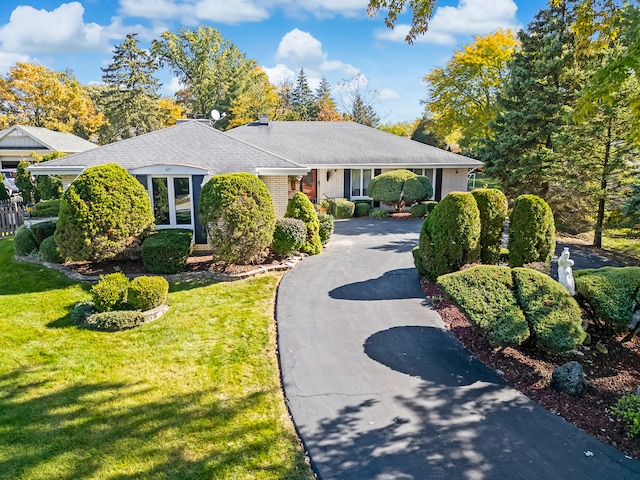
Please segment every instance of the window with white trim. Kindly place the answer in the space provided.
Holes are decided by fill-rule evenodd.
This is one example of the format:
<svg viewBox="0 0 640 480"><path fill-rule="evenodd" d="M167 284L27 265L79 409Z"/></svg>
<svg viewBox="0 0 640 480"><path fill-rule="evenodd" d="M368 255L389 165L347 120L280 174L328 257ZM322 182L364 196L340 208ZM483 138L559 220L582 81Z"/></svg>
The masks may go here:
<svg viewBox="0 0 640 480"><path fill-rule="evenodd" d="M374 175L374 169L351 169L351 198L364 197L368 198L366 191L370 181Z"/></svg>
<svg viewBox="0 0 640 480"><path fill-rule="evenodd" d="M151 193L152 207L157 227L162 228L169 228L169 227L194 229L193 212L192 185L190 176L151 176L149 182L150 182L149 189Z"/></svg>

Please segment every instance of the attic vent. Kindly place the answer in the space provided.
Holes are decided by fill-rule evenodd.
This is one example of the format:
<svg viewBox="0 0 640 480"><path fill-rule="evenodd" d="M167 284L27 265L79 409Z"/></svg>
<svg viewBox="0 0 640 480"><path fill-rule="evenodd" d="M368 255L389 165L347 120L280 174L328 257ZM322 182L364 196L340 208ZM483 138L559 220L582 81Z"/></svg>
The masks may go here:
<svg viewBox="0 0 640 480"><path fill-rule="evenodd" d="M258 120L258 123L261 125L269 125L269 117L266 115L261 115Z"/></svg>

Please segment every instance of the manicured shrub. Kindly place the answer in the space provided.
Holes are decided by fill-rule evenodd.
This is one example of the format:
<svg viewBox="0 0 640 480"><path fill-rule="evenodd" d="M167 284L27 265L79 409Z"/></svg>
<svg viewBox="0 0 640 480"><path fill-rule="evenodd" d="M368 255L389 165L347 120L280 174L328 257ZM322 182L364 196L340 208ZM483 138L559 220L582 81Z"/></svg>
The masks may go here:
<svg viewBox="0 0 640 480"><path fill-rule="evenodd" d="M582 343L586 335L582 327L581 311L576 301L563 286L547 275L527 268L513 268L512 273L518 302L526 318L536 345L539 349L553 353L558 353L573 349Z"/></svg>
<svg viewBox="0 0 640 480"><path fill-rule="evenodd" d="M510 218L508 247L509 251L509 264L513 267L520 267L527 263L538 262L550 263L555 247L555 229L553 216L550 206L542 199L534 195L522 195L516 199Z"/></svg>
<svg viewBox="0 0 640 480"><path fill-rule="evenodd" d="M370 211L371 211L371 206L369 202L356 202L355 205L355 212L357 217L364 217L368 216Z"/></svg>
<svg viewBox="0 0 640 480"><path fill-rule="evenodd" d="M109 331L119 331L134 328L144 323L145 319L141 312L129 310L120 310L118 311L110 311L94 313L86 319L86 325L98 330Z"/></svg>
<svg viewBox="0 0 640 480"><path fill-rule="evenodd" d="M160 276L141 276L133 279L129 284L128 291L127 301L133 309L145 311L150 310L166 303L168 295L169 284L165 278Z"/></svg>
<svg viewBox="0 0 640 480"><path fill-rule="evenodd" d="M389 218L390 214L389 211L382 209L372 209L369 214L369 218L376 219L384 219Z"/></svg>
<svg viewBox="0 0 640 480"><path fill-rule="evenodd" d="M475 199L470 193L462 192L452 192L441 201L427 217L422 226L419 243L422 262L428 277L434 280L441 275L458 270L465 264L478 262L480 250L479 238L481 230L479 213Z"/></svg>
<svg viewBox="0 0 640 480"><path fill-rule="evenodd" d="M213 258L228 264L246 264L257 263L264 258L266 249L272 242L276 219L275 211L270 193L263 181L250 173L234 173L213 176L202 189L199 207L199 216L201 224L206 228L208 241L213 250Z"/></svg>
<svg viewBox="0 0 640 480"><path fill-rule="evenodd" d="M640 267L604 267L597 269L574 270L574 276L578 300L588 305L595 316L595 320L603 323L606 329L612 333L625 332L632 320L635 306L640 302L639 294L640 290Z"/></svg>
<svg viewBox="0 0 640 480"><path fill-rule="evenodd" d="M519 345L530 336L529 326L515 296L513 280L510 268L495 266L477 266L439 277L437 282L443 289L447 296L451 298L473 324L477 326L492 343L503 346L509 345L514 346Z"/></svg>
<svg viewBox="0 0 640 480"><path fill-rule="evenodd" d="M93 286L90 291L95 308L99 312L118 310L122 309L124 305L127 301L127 297L129 285L129 279L123 274L119 272L111 274L101 275L97 284Z"/></svg>
<svg viewBox="0 0 640 480"><path fill-rule="evenodd" d="M90 301L81 301L76 304L70 313L70 321L74 324L79 325L86 324L86 320L91 314L96 313L96 309L94 304Z"/></svg>
<svg viewBox="0 0 640 480"><path fill-rule="evenodd" d="M344 219L353 217L356 205L352 202L347 200L336 200L333 214L336 219Z"/></svg>
<svg viewBox="0 0 640 480"><path fill-rule="evenodd" d="M616 405L611 408L611 412L619 418L625 425L628 437L634 437L640 435L640 396L636 394L628 394L619 399Z"/></svg>
<svg viewBox="0 0 640 480"><path fill-rule="evenodd" d="M63 259L61 257L53 235L48 237L42 241L39 248L40 254L43 260L50 263L62 263Z"/></svg>
<svg viewBox="0 0 640 480"><path fill-rule="evenodd" d="M414 173L407 170L400 169L384 173L373 178L370 182L367 188L367 194L375 201L379 201L393 207L396 212L400 212L405 205L409 205L431 197L433 192L429 179L423 176L418 176Z"/></svg>
<svg viewBox="0 0 640 480"><path fill-rule="evenodd" d="M122 256L134 256L139 253L140 236L153 226L153 217L149 197L145 189L136 179L120 166L113 164L107 164L89 168L77 178L65 192L61 200L58 224L55 234L56 242L63 257L75 260L86 260L99 262Z"/></svg>
<svg viewBox="0 0 640 480"><path fill-rule="evenodd" d="M410 210L412 217L423 218L427 215L432 212L435 207L438 203L434 201L422 201L424 202L417 203L412 206Z"/></svg>
<svg viewBox="0 0 640 480"><path fill-rule="evenodd" d="M149 236L142 242L141 255L143 263L149 272L159 274L174 274L184 271L186 267L187 261L193 250L192 239L192 231L184 229L163 229L155 232Z"/></svg>
<svg viewBox="0 0 640 480"><path fill-rule="evenodd" d="M423 263L421 250L419 246L417 246L412 249L412 254L414 262L415 267L419 274L420 275L427 275L427 272Z"/></svg>
<svg viewBox="0 0 640 480"><path fill-rule="evenodd" d="M29 255L34 252L38 251L38 244L33 235L30 229L25 226L26 225L22 225L17 228L14 237L14 249L16 254L20 256L25 256Z"/></svg>
<svg viewBox="0 0 640 480"><path fill-rule="evenodd" d="M508 208L508 204L506 196L499 190L495 189L476 189L471 192L475 199L479 209L481 226L480 243L480 258L483 264L497 264L499 260L500 254L502 235L507 214Z"/></svg>
<svg viewBox="0 0 640 480"><path fill-rule="evenodd" d="M308 197L303 192L298 192L289 200L286 211L285 217L290 218L296 218L302 220L305 224L307 228L307 237L300 250L305 253L312 255L321 253L322 249L322 245L319 233L319 222L317 213Z"/></svg>
<svg viewBox="0 0 640 480"><path fill-rule="evenodd" d="M37 203L32 213L32 216L37 217L57 217L59 214L61 199L52 199L50 200L44 200Z"/></svg>
<svg viewBox="0 0 640 480"><path fill-rule="evenodd" d="M39 245L47 238L53 236L56 229L57 221L45 221L47 222L42 222L31 225L30 229L34 238Z"/></svg>
<svg viewBox="0 0 640 480"><path fill-rule="evenodd" d="M326 245L328 242L334 231L334 218L332 215L324 213L318 213L319 229L319 234L322 245Z"/></svg>
<svg viewBox="0 0 640 480"><path fill-rule="evenodd" d="M303 221L295 218L281 218L276 220L275 230L274 230L272 247L274 252L279 255L288 255L299 250L305 241L307 236L307 227Z"/></svg>

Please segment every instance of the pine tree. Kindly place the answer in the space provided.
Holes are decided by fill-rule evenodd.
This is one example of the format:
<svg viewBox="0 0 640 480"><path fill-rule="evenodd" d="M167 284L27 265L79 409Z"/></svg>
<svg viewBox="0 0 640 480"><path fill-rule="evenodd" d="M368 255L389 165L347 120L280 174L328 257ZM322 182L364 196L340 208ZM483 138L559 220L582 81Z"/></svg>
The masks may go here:
<svg viewBox="0 0 640 480"><path fill-rule="evenodd" d="M325 77L322 77L320 84L315 93L316 105L316 116L315 120L320 121L342 121L343 119L341 115L337 111L335 103L331 95L331 86Z"/></svg>
<svg viewBox="0 0 640 480"><path fill-rule="evenodd" d="M500 180L508 196L513 197L525 193L536 194L548 200L551 183L563 171L557 171L563 153L556 141L569 120L565 114L566 109L575 106L580 77L575 55L575 37L571 30L573 19L568 0L550 4L549 8L538 13L526 30L518 33L521 49L514 55L504 95L500 102L502 113L498 114L492 126L495 136L488 141L481 154L484 161L486 173Z"/></svg>
<svg viewBox="0 0 640 480"><path fill-rule="evenodd" d="M161 128L162 124L159 111L157 91L159 87L158 80L153 76L158 67L153 57L147 52L138 47L137 34L133 33L127 35L123 43L115 47L112 62L103 70L103 81L108 87L102 93L102 98L100 102L109 121L109 125L103 128L101 135L104 142L112 142L122 138L137 136Z"/></svg>
<svg viewBox="0 0 640 480"><path fill-rule="evenodd" d="M366 103L364 98L360 93L356 93L353 102L349 116L352 121L375 128L380 123L380 118L371 104Z"/></svg>
<svg viewBox="0 0 640 480"><path fill-rule="evenodd" d="M298 120L307 121L314 120L316 116L316 106L314 96L310 87L309 86L307 77L302 67L296 81L296 85L291 92L291 101L292 109L296 114Z"/></svg>

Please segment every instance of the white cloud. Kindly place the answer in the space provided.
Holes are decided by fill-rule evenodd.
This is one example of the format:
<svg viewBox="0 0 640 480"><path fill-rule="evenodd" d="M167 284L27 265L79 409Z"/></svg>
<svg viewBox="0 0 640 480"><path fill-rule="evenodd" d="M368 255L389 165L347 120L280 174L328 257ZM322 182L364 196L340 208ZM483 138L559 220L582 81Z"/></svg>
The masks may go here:
<svg viewBox="0 0 640 480"><path fill-rule="evenodd" d="M442 6L437 8L433 17L429 24L427 33L416 38L415 42L445 45L455 45L457 42L456 35L481 35L489 33L501 28L519 28L520 26L516 18L517 6L513 0L493 0L489 8L485 0L459 0L458 6ZM410 27L404 24L396 25L395 30L381 29L374 32L374 36L381 40L400 42L404 41Z"/></svg>
<svg viewBox="0 0 640 480"><path fill-rule="evenodd" d="M0 75L6 74L10 68L14 67L16 62L30 62L33 60L27 55L17 54L0 52Z"/></svg>
<svg viewBox="0 0 640 480"><path fill-rule="evenodd" d="M286 83L293 83L296 77L296 73L285 65L278 63L275 67L271 68L266 67L262 67L263 71L267 74L270 82L275 85L280 85Z"/></svg>
<svg viewBox="0 0 640 480"><path fill-rule="evenodd" d="M250 0L237 0L233 1L225 0L202 0L197 3L195 9L195 14L198 19L219 22L227 24L234 24L244 22L253 22L265 20L269 17L268 11L263 7L255 4Z"/></svg>
<svg viewBox="0 0 640 480"><path fill-rule="evenodd" d="M354 75L360 71L350 64L335 60L329 60L328 55L323 49L321 42L314 37L308 32L304 32L296 28L283 36L278 47L276 54L276 59L293 66L314 72L331 71L338 71L348 75Z"/></svg>
<svg viewBox="0 0 640 480"><path fill-rule="evenodd" d="M120 0L120 13L125 16L148 18L149 19L167 19L176 16L180 16L184 15L186 9L190 13L192 6L179 2L175 2L172 0Z"/></svg>
<svg viewBox="0 0 640 480"><path fill-rule="evenodd" d="M389 88L384 88L379 90L378 91L378 95L380 100L383 100L400 98L400 94L394 90Z"/></svg>
<svg viewBox="0 0 640 480"><path fill-rule="evenodd" d="M184 88L177 77L172 77L169 83L162 86L162 89L169 94L173 95L174 94L183 88Z"/></svg>

